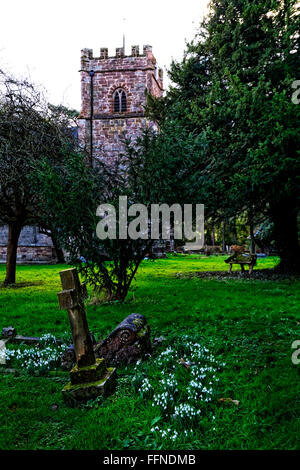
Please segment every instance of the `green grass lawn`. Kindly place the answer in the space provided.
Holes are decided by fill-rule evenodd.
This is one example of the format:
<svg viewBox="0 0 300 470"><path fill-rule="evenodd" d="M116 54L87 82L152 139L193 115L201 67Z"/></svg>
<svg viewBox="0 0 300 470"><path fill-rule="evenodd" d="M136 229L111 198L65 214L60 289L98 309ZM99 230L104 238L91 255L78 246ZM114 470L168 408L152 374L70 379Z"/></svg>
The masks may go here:
<svg viewBox="0 0 300 470"><path fill-rule="evenodd" d="M132 312L144 314L151 328L153 337L163 335L167 339L149 360L138 365L118 368L118 388L112 396L75 409L66 408L62 400L61 391L68 378L68 373L53 371L41 376L32 376L21 370L20 376L0 374L0 449L299 449L300 418L300 367L291 363L292 342L300 338L299 308L300 294L300 281L296 279L262 280L243 278L206 278L190 277L189 273L204 271L228 271L222 256L201 257L189 255L143 262L125 303L87 304L88 322L97 339L102 338L126 316ZM17 266L17 288L0 288L1 304L0 328L13 325L19 334L39 336L51 332L58 338L69 336L67 313L58 309L57 294L60 290L59 270L66 268L61 265L46 266ZM209 355L213 356L216 380L212 380L212 397L210 402L188 396L187 389L191 373L177 362L181 358L199 357L206 364ZM180 388L174 396L178 403L188 404L201 411L199 417L177 417L162 408L155 399L163 389L160 381L173 374ZM277 258L258 259L257 269L274 267ZM146 377L153 388L147 391ZM2 264L0 271L3 279L5 268ZM219 400L227 397L238 402ZM165 436L162 430L169 430Z"/></svg>

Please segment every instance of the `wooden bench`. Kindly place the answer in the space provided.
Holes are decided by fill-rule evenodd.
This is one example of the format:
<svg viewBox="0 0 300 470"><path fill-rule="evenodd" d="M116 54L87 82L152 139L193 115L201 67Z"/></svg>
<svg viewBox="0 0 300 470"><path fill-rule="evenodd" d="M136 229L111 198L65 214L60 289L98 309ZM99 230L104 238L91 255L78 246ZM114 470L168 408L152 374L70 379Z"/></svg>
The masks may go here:
<svg viewBox="0 0 300 470"><path fill-rule="evenodd" d="M244 266L247 265L249 266L249 274L251 274L253 270L253 268L256 264L257 259L257 255L252 255L234 254L224 261L229 264L229 273L233 272L232 271L232 265L235 264L240 264L241 268L241 272L245 272Z"/></svg>

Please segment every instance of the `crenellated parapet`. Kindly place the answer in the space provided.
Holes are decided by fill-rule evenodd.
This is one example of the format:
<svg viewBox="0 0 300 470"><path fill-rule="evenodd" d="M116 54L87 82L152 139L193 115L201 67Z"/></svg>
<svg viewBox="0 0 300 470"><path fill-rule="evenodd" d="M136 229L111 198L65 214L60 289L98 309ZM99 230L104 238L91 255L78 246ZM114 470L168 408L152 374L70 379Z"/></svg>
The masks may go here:
<svg viewBox="0 0 300 470"><path fill-rule="evenodd" d="M103 73L123 71L123 72L139 70L144 71L153 71L154 77L157 83L157 85L162 91L163 87L163 70L157 67L155 58L152 52L152 46L148 45L144 45L141 54L139 45L133 45L131 48L131 55L126 55L123 47L115 48L115 55L109 55L109 51L108 48L100 48L100 56L94 56L92 49L87 48L81 49L81 67L80 72L88 73L92 70L96 73Z"/></svg>
<svg viewBox="0 0 300 470"><path fill-rule="evenodd" d="M93 130L93 146L94 156L99 154L116 155L122 149L120 138L126 134L134 139L141 133L141 129L148 123L145 116L146 96L148 92L157 98L163 94L163 71L158 66L150 45L144 45L141 51L139 45L132 45L130 55L126 55L123 47L116 48L114 55L110 55L108 48L102 47L99 55L95 56L92 49L84 48L81 52L81 108L79 128L79 134L80 140L89 146L91 141L90 136L92 126ZM93 122L91 127L91 113L93 108L92 118ZM93 89L93 96L90 95Z"/></svg>
<svg viewBox="0 0 300 470"><path fill-rule="evenodd" d="M100 56L93 55L93 49L85 48L81 50L81 60L104 59L102 60L114 58L133 57L141 57L146 56L152 53L152 45L144 45L142 54L140 54L140 49L139 45L132 45L131 48L131 55L125 55L124 47L119 47L115 49L115 54L110 56L108 48L100 48Z"/></svg>

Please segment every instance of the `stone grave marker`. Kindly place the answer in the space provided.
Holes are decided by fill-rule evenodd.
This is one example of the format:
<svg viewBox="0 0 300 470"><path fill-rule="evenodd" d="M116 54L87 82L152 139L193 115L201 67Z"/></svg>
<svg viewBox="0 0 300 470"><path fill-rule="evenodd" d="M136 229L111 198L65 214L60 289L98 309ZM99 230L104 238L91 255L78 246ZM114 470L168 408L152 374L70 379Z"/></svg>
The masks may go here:
<svg viewBox="0 0 300 470"><path fill-rule="evenodd" d="M61 282L63 291L58 293L58 297L60 309L67 309L76 357L76 365L70 370L70 381L62 391L64 400L68 405L73 406L78 402L83 402L97 397L101 395L108 395L114 391L116 383L115 372L115 368L107 368L105 359L95 357L92 341L89 330L84 305L84 299L87 295L86 285L80 283L78 273L76 268L71 268L60 272Z"/></svg>
<svg viewBox="0 0 300 470"><path fill-rule="evenodd" d="M150 337L150 328L144 316L137 313L133 313L127 317L110 333L108 337L97 344L94 349L96 357L104 357L109 365L116 366L122 364L127 364L136 362L141 359L144 355L152 353L152 349Z"/></svg>

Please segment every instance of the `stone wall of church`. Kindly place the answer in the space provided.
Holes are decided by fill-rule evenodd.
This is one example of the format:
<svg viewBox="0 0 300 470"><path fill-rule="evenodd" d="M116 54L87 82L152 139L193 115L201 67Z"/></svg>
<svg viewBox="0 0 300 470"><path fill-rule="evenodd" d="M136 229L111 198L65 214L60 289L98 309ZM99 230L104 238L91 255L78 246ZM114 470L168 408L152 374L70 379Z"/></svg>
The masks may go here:
<svg viewBox="0 0 300 470"><path fill-rule="evenodd" d="M94 57L91 49L83 49L81 55L81 88L82 104L79 122L79 139L89 150L90 140L91 94L91 80L93 80L93 155L96 158L104 158L108 162L115 158L123 149L122 138L129 137L134 140L138 137L145 126L155 126L145 118L146 92L158 97L163 94L163 77L162 70L157 68L156 60L153 55L151 46L144 46L141 55L138 46L132 46L132 52L131 56L125 56L123 48L118 48L114 57L108 57L108 49L104 48L100 49L100 57ZM127 110L119 113L114 112L114 93L119 88L126 92ZM91 79L90 71L94 71Z"/></svg>
<svg viewBox="0 0 300 470"><path fill-rule="evenodd" d="M22 230L20 236L17 253L17 263L43 262L47 263L56 261L55 252L51 238L46 234L41 232L37 226L25 226ZM6 262L6 255L8 235L8 226L0 226L0 263Z"/></svg>

